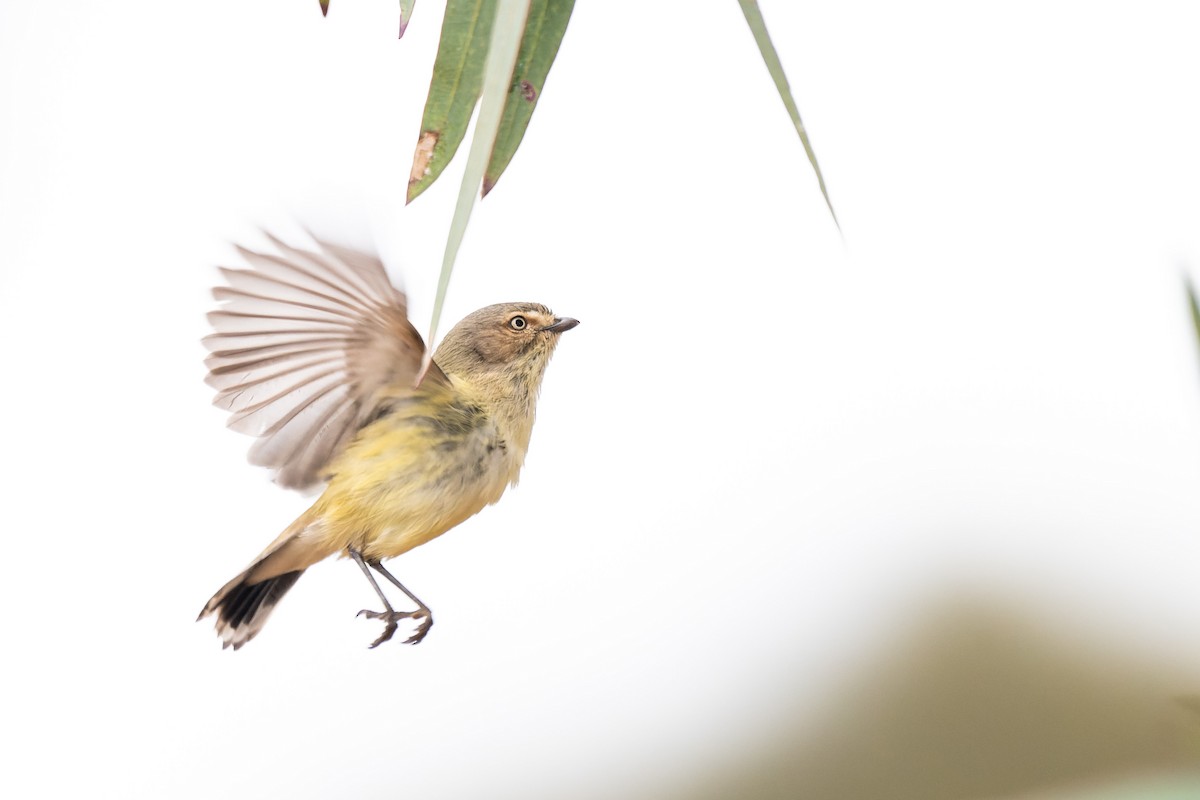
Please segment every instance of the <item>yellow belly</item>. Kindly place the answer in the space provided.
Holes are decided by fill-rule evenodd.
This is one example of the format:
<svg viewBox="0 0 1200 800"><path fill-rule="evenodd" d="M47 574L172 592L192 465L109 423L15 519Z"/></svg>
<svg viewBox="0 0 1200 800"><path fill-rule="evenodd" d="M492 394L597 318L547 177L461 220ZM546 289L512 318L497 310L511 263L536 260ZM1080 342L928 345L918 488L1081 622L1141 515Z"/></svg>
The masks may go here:
<svg viewBox="0 0 1200 800"><path fill-rule="evenodd" d="M478 415L452 420L432 419L428 409L418 405L366 427L331 467L333 478L311 510L320 521L319 535L331 550L357 549L366 559L395 557L438 536L498 500L519 472L524 453L513 452L489 418Z"/></svg>

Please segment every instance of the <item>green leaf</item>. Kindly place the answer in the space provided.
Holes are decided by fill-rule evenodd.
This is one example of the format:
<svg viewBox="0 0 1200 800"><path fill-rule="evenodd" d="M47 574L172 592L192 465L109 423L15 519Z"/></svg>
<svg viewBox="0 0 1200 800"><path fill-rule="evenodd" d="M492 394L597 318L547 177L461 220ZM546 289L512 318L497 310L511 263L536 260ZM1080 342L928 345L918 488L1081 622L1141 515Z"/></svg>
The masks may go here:
<svg viewBox="0 0 1200 800"><path fill-rule="evenodd" d="M407 202L411 202L434 182L451 160L464 136L481 87L485 56L495 14L496 0L448 0L443 21L441 36L423 116L421 132L415 152L407 193Z"/></svg>
<svg viewBox="0 0 1200 800"><path fill-rule="evenodd" d="M323 16L327 15L329 4L329 0L319 0L319 1Z"/></svg>
<svg viewBox="0 0 1200 800"><path fill-rule="evenodd" d="M542 92L545 80L557 54L574 6L574 0L532 0L527 22L494 148L483 181L482 195L487 195L503 173L519 146Z"/></svg>
<svg viewBox="0 0 1200 800"><path fill-rule="evenodd" d="M1194 331L1196 334L1198 341L1200 341L1200 307L1195 290L1190 280L1185 280L1185 286L1188 297L1191 313ZM1200 711L1200 700L1196 700L1196 708Z"/></svg>
<svg viewBox="0 0 1200 800"><path fill-rule="evenodd" d="M770 74L797 131L804 149L815 173L823 196L835 223L840 231L840 226L829 198L821 171L792 95L781 63L767 31L757 0L738 0Z"/></svg>
<svg viewBox="0 0 1200 800"><path fill-rule="evenodd" d="M434 303L425 364L426 370L435 344L436 334L450 277L473 207L498 131L530 5L530 0L498 0L484 71L480 111L475 128L447 242Z"/></svg>
<svg viewBox="0 0 1200 800"><path fill-rule="evenodd" d="M402 38L411 18L413 7L415 4L415 0L400 0L400 17L399 38Z"/></svg>

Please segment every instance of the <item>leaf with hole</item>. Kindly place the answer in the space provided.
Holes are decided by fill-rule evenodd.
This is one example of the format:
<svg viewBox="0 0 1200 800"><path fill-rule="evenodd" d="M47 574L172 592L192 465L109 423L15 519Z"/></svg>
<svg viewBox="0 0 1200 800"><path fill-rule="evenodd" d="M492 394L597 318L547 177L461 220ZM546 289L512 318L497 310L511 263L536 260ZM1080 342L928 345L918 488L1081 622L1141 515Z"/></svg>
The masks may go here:
<svg viewBox="0 0 1200 800"><path fill-rule="evenodd" d="M521 142L541 94L548 74L557 54L574 6L574 0L532 0L523 37L496 140L483 181L483 196L488 194L508 165Z"/></svg>

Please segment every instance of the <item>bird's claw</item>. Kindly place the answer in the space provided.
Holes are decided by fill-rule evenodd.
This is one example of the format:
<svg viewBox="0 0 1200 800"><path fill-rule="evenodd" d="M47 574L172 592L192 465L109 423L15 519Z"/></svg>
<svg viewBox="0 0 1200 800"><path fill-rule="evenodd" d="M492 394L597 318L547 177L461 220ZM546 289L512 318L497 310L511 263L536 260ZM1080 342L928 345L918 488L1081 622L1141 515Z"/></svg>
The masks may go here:
<svg viewBox="0 0 1200 800"><path fill-rule="evenodd" d="M415 633L403 643L408 644L416 644L423 640L429 631L433 623L432 617L428 610L406 611L376 611L364 609L359 612L357 616L364 616L369 619L377 619L385 621L386 625L382 634L370 645L368 649L373 649L385 642L390 640L398 629L398 620L407 619L422 620Z"/></svg>
<svg viewBox="0 0 1200 800"><path fill-rule="evenodd" d="M432 616L428 610L419 610L411 614L412 619L421 621L413 635L408 638L404 643L414 645L420 643L428 633L432 626L433 622Z"/></svg>

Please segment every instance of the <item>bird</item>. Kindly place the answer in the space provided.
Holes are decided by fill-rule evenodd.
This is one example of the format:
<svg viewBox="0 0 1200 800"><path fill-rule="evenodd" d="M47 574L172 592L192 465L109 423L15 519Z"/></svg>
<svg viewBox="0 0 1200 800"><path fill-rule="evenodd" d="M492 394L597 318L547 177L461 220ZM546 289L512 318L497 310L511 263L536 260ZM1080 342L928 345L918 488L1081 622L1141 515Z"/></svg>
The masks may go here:
<svg viewBox="0 0 1200 800"><path fill-rule="evenodd" d="M297 248L264 231L273 248L261 252L237 245L246 266L218 268L226 283L212 290L219 307L207 315L214 332L202 340L208 350L206 382L218 392L213 403L229 412L228 427L258 438L249 451L250 462L272 469L277 484L294 490L321 490L312 505L205 604L197 620L213 616L223 648L239 649L259 633L273 610L308 567L334 555L353 559L372 586L384 610L358 612L386 625L371 649L391 639L404 619L417 624L407 644L421 643L434 623L431 610L381 563L438 537L501 498L507 487L516 485L529 445L542 378L562 334L578 325L577 319L556 316L543 304L528 302L499 303L475 310L452 328L427 362L424 341L408 319L406 295L394 286L378 256L313 238L317 249ZM417 608L397 612L372 573L395 585Z"/></svg>

